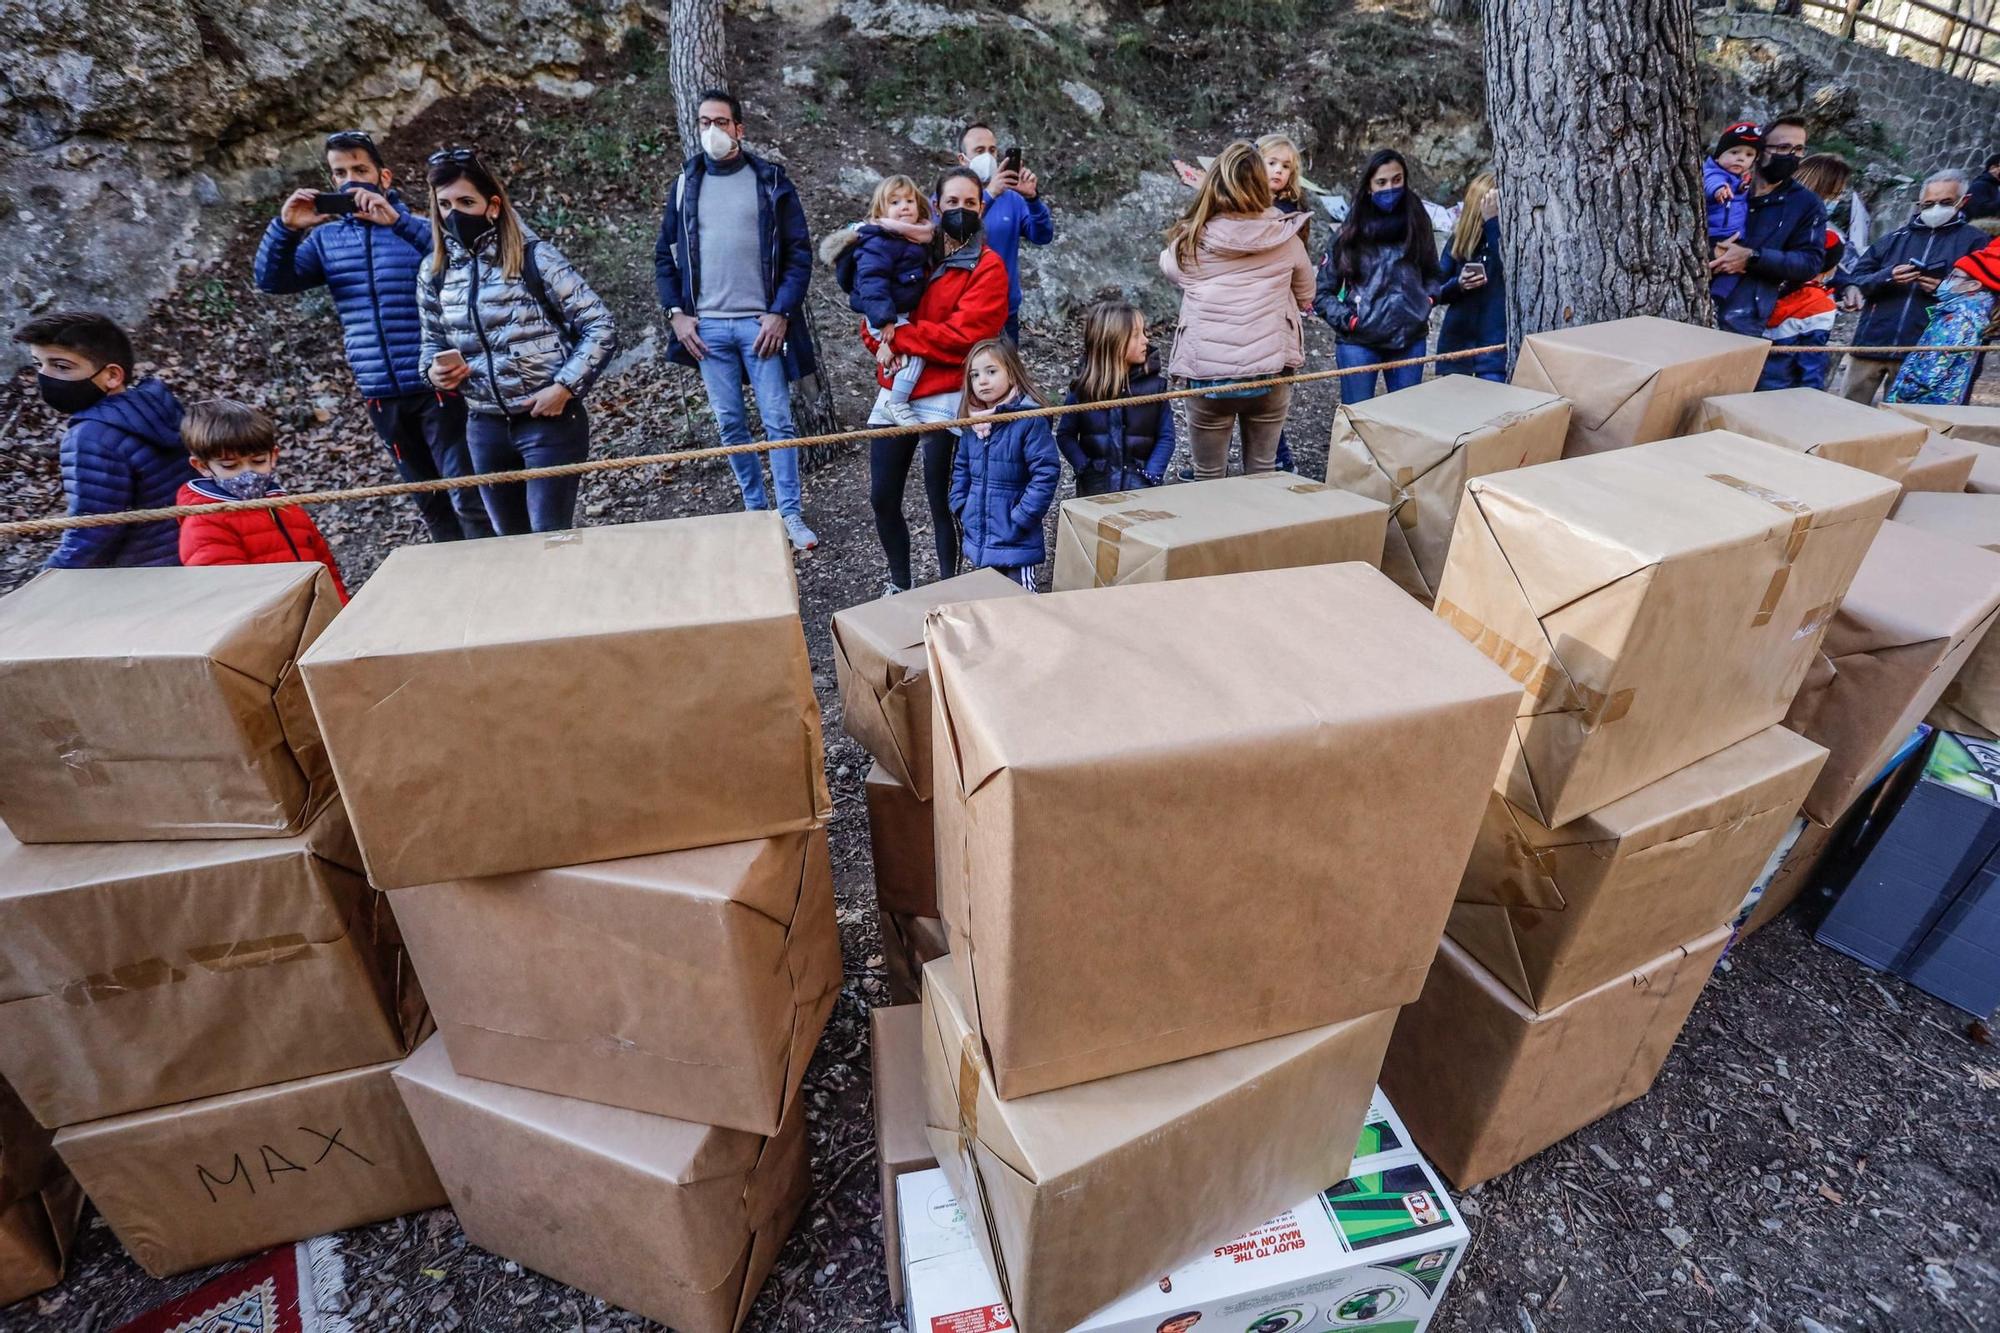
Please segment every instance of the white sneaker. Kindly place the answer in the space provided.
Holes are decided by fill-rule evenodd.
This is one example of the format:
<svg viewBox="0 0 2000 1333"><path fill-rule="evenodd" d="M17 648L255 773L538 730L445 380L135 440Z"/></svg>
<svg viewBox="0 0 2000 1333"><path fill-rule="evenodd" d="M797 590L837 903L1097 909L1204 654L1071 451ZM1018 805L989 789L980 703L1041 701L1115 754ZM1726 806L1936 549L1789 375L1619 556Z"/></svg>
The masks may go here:
<svg viewBox="0 0 2000 1333"><path fill-rule="evenodd" d="M785 528L796 551L808 551L817 547L819 541L818 537L799 515L783 515Z"/></svg>
<svg viewBox="0 0 2000 1333"><path fill-rule="evenodd" d="M887 598L900 595L910 591L897 585L892 581L886 581L879 598Z"/></svg>
<svg viewBox="0 0 2000 1333"><path fill-rule="evenodd" d="M921 419L909 400L900 400L892 398L885 404L885 411L895 424L907 426L919 424Z"/></svg>

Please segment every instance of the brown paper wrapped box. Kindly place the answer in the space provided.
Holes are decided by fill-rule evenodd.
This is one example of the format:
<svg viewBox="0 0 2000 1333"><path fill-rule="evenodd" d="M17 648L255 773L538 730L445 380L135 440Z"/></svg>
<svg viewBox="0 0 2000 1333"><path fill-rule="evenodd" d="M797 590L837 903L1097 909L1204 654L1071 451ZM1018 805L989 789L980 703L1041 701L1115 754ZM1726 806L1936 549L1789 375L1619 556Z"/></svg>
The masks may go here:
<svg viewBox="0 0 2000 1333"><path fill-rule="evenodd" d="M988 1065L1003 1097L1023 1096L1371 1013L1414 999L1442 931L1508 732L1519 688L1374 569L1349 563L946 607L929 624L936 723L939 899ZM1040 688L1047 681L1102 682L1101 687Z"/></svg>
<svg viewBox="0 0 2000 1333"><path fill-rule="evenodd" d="M55 1286L63 1277L86 1199L82 1190L66 1172L58 1172L40 1190L0 1208L0 1308Z"/></svg>
<svg viewBox="0 0 2000 1333"><path fill-rule="evenodd" d="M950 954L949 939L944 922L939 918L901 915L884 911L877 914L883 944L885 979L892 1005L914 1005L921 999L921 974L927 963Z"/></svg>
<svg viewBox="0 0 2000 1333"><path fill-rule="evenodd" d="M1888 409L1909 417L1931 430L1960 441L1985 445L2000 445L2000 407L1967 405L1887 404Z"/></svg>
<svg viewBox="0 0 2000 1333"><path fill-rule="evenodd" d="M1355 561L1373 564L1380 560L1388 511L1382 503L1291 474L1272 472L1063 501L1057 529L1053 588L1062 591Z"/></svg>
<svg viewBox="0 0 2000 1333"><path fill-rule="evenodd" d="M1470 484L1438 598L1437 613L1523 683L1515 747L1500 788L1509 800L1551 828L1566 824L1782 720L1817 650L1820 636L1899 490L1886 479L1727 432L1713 432L1476 479Z"/></svg>
<svg viewBox="0 0 2000 1333"><path fill-rule="evenodd" d="M392 1081L393 1061L75 1125L57 1133L56 1147L99 1211L140 1266L156 1278L253 1253L277 1245L444 1204L444 1193Z"/></svg>
<svg viewBox="0 0 2000 1333"><path fill-rule="evenodd" d="M2000 448L1976 443L1969 446L1975 450L1972 468L1964 489L1971 493L1991 495L2000 493Z"/></svg>
<svg viewBox="0 0 2000 1333"><path fill-rule="evenodd" d="M920 799L878 762L871 767L864 784L877 902L881 910L905 915L938 916L935 843L931 802Z"/></svg>
<svg viewBox="0 0 2000 1333"><path fill-rule="evenodd" d="M1990 634L1966 656L1925 720L1938 727L1986 739L2000 737L2000 639ZM1918 493L1905 496L1896 509L1896 522L1965 545L2000 554L2000 495L1972 494L1957 495ZM1975 446L2000 461L2000 449Z"/></svg>
<svg viewBox="0 0 2000 1333"><path fill-rule="evenodd" d="M1544 1014L1537 1014L1450 938L1443 942L1421 998L1400 1012L1379 1081L1425 1155L1457 1188L1468 1189L1503 1172L1647 1092L1657 1076L1732 932L1723 925Z"/></svg>
<svg viewBox="0 0 2000 1333"><path fill-rule="evenodd" d="M470 1077L756 1133L774 1133L804 1074L839 989L842 971L826 833L817 830L763 840L415 888L388 895L454 1068Z"/></svg>
<svg viewBox="0 0 2000 1333"><path fill-rule="evenodd" d="M1554 831L1493 794L1448 926L1449 936L1535 1011L1550 1011L1731 917L1784 835L1827 755L1821 747L1781 727L1771 727Z"/></svg>
<svg viewBox="0 0 2000 1333"><path fill-rule="evenodd" d="M841 728L867 750L890 776L927 802L931 796L931 700L923 637L924 620L932 608L952 602L1030 595L1027 589L994 569L983 569L835 612L831 624L834 661L842 706Z"/></svg>
<svg viewBox="0 0 2000 1333"><path fill-rule="evenodd" d="M925 1081L930 1142L1018 1328L1028 1333L1068 1329L1091 1313L1215 1245L1344 1177L1395 1017L1392 1010L1038 1095L1003 1101L996 1097L970 1021L969 1003L949 965L940 960L924 971Z"/></svg>
<svg viewBox="0 0 2000 1333"><path fill-rule="evenodd" d="M1901 482L1930 432L1912 419L1813 388L1791 388L1706 398L1697 414L1697 429L1732 431Z"/></svg>
<svg viewBox="0 0 2000 1333"><path fill-rule="evenodd" d="M1554 395L1488 381L1469 375L1448 375L1338 409L1329 446L1327 482L1391 506L1380 568L1405 590L1429 605L1443 568L1465 481L1488 473L1553 461L1560 457L1571 417L1569 401Z"/></svg>
<svg viewBox="0 0 2000 1333"><path fill-rule="evenodd" d="M1896 508L1894 521L1964 544L2000 552L2000 496L1979 494L1951 494L1920 492L1903 496ZM2000 456L2000 449L1994 449L1995 456Z"/></svg>
<svg viewBox="0 0 2000 1333"><path fill-rule="evenodd" d="M926 1131L927 1114L924 1084L924 1023L921 1005L905 1004L871 1010L871 1065L884 1249L891 1308L900 1312L903 1303L896 1181L904 1174L938 1165Z"/></svg>
<svg viewBox="0 0 2000 1333"><path fill-rule="evenodd" d="M469 1242L683 1333L730 1333L740 1326L804 1203L810 1184L804 1105L795 1101L778 1136L768 1138L466 1078L453 1072L441 1042L433 1038L396 1071L396 1081Z"/></svg>
<svg viewBox="0 0 2000 1333"><path fill-rule="evenodd" d="M830 811L822 764L819 714L798 616L791 547L775 514L750 512L395 550L300 664L373 881L388 889L746 840L814 828Z"/></svg>
<svg viewBox="0 0 2000 1333"><path fill-rule="evenodd" d="M1823 640L1821 652L1787 715L1786 726L1827 747L1831 756L1804 803L1805 814L1823 826L1837 823L1986 641L2000 606L2000 555L1897 522L1883 524Z"/></svg>
<svg viewBox="0 0 2000 1333"><path fill-rule="evenodd" d="M1902 479L1904 496L1914 492L1960 493L1968 488L1982 446L1956 441L1932 431L1927 433L1925 442Z"/></svg>
<svg viewBox="0 0 2000 1333"><path fill-rule="evenodd" d="M1798 898L1813 878L1813 873L1825 855L1835 830L1807 818L1791 847L1787 849L1762 897L1736 930L1736 938L1739 942L1777 918Z"/></svg>
<svg viewBox="0 0 2000 1333"><path fill-rule="evenodd" d="M1642 316L1528 335L1522 342L1511 383L1564 396L1573 404L1565 455L1573 457L1671 438L1690 432L1703 398L1752 391L1758 379L1770 344L1764 340L1649 316Z"/></svg>
<svg viewBox="0 0 2000 1333"><path fill-rule="evenodd" d="M352 838L336 801L302 834L285 839L23 846L0 833L0 1066L38 1120L55 1127L396 1058L421 1019L422 1003L385 901L359 876Z"/></svg>
<svg viewBox="0 0 2000 1333"><path fill-rule="evenodd" d="M317 564L57 570L44 573L0 602L0 817L18 840L29 843L282 837L297 831L331 791L331 773L294 662L340 609L330 578Z"/></svg>

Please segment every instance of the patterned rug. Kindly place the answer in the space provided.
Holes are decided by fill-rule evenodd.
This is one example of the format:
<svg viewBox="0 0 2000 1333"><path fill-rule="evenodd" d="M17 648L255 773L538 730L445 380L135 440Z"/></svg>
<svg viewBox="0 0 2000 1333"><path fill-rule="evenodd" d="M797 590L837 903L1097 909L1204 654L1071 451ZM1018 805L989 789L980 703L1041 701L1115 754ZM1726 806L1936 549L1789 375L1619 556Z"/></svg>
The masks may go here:
<svg viewBox="0 0 2000 1333"><path fill-rule="evenodd" d="M335 1236L323 1236L271 1251L183 1296L119 1327L114 1333L352 1333L350 1322L337 1311L345 1306L345 1267Z"/></svg>

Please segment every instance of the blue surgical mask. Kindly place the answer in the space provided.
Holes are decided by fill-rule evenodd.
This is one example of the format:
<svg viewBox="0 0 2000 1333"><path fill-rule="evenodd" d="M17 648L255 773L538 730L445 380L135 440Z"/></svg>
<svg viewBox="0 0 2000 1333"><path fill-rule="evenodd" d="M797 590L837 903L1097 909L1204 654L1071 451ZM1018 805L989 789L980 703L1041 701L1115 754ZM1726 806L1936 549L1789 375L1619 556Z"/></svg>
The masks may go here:
<svg viewBox="0 0 2000 1333"><path fill-rule="evenodd" d="M1370 197L1375 208L1383 212L1392 212L1400 206L1404 193L1404 187L1396 187L1391 189L1372 191Z"/></svg>
<svg viewBox="0 0 2000 1333"><path fill-rule="evenodd" d="M224 478L213 478L219 488L235 500L255 500L264 498L278 488L275 473L249 470Z"/></svg>

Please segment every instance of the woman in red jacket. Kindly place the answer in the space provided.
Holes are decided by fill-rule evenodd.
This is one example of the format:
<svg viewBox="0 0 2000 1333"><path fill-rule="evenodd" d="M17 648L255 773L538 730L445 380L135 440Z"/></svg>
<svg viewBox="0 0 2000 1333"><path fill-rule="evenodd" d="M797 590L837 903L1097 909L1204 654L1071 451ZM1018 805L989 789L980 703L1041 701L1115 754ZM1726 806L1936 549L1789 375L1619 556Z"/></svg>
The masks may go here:
<svg viewBox="0 0 2000 1333"><path fill-rule="evenodd" d="M879 345L863 326L862 340L878 357L879 394L869 424L894 425L887 408L896 354L923 356L927 364L909 400L919 420L939 422L958 418L965 357L976 344L1002 335L1008 313L1008 275L1000 255L985 244L982 222L985 195L979 178L967 168L955 168L940 178L937 188L938 229L933 244L934 265L923 295L908 322L885 331L887 345ZM941 578L957 574L959 542L949 500L955 437L945 430L872 440L870 456L870 501L890 574L888 593L911 588L910 534L902 504L909 468L921 444L924 483L933 523Z"/></svg>
<svg viewBox="0 0 2000 1333"><path fill-rule="evenodd" d="M176 504L197 505L263 498L284 493L274 482L277 453L274 426L267 414L247 404L229 399L213 399L189 405L181 422L181 437L200 476L179 489ZM179 554L183 566L255 564L315 561L326 565L342 604L348 597L331 551L312 518L301 505L265 510L245 510L190 515L180 519Z"/></svg>

